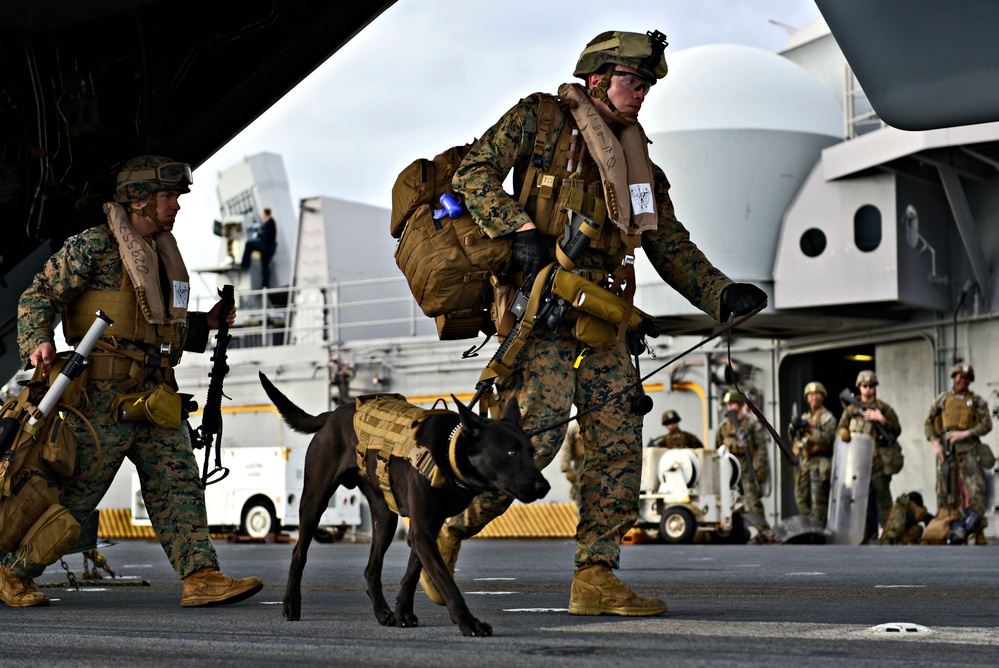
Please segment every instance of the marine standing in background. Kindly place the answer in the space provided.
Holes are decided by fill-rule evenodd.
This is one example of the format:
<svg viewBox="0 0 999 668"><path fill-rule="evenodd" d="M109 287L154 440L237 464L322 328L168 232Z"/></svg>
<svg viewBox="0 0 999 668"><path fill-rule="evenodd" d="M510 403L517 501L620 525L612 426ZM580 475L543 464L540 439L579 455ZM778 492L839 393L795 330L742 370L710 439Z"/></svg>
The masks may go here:
<svg viewBox="0 0 999 668"><path fill-rule="evenodd" d="M219 572L219 560L208 529L204 493L187 426L182 422L180 401L167 400L158 425L147 419L125 421L112 408L112 402L121 395L158 390L168 395L177 388L173 369L184 351L205 352L210 329L217 329L223 318L232 325L236 309L222 315L220 301L208 313L188 312L189 283L187 270L172 232L179 209L179 195L188 192L192 179L190 165L147 154L126 161L118 175L114 201L104 204L107 222L72 237L49 260L20 299L18 310L18 339L22 360L33 366L42 365L47 372L56 358L53 327L56 317L61 314L65 340L73 345L84 336L100 308L114 321L90 357L85 402L80 411L94 425L100 440L101 467L93 478L71 481L61 490L60 501L83 526L109 488L126 456L134 463L152 526L173 568L184 583L181 605L185 607L234 603L257 593L263 585L257 577L236 579ZM73 414L65 422L77 434L79 471L93 471L99 455L91 434ZM31 563L5 564L3 580L38 576Z"/></svg>
<svg viewBox="0 0 999 668"><path fill-rule="evenodd" d="M899 445L890 445L872 423L877 423L897 439L901 432L901 427L897 414L889 404L877 398L878 377L873 370L863 370L857 375L856 386L860 393L858 400L864 408L846 405L838 424L838 432L842 441L848 444L852 433L863 433L871 436L874 443L870 481L871 495L869 499L869 509L876 512L869 512L864 542L877 537L878 527L884 528L893 503L890 487L891 478L900 466L886 467L886 460L890 462L894 459L893 454L899 449ZM876 514L876 523L872 516Z"/></svg>
<svg viewBox="0 0 999 668"><path fill-rule="evenodd" d="M821 382L813 381L805 386L804 393L809 409L800 419L805 423L799 428L792 424L792 432L794 439L794 452L802 459L795 473L795 495L797 504L801 513L824 525L828 516L833 447L837 424L834 415L822 404L828 393Z"/></svg>
<svg viewBox="0 0 999 668"><path fill-rule="evenodd" d="M666 433L653 439L648 443L648 447L681 448L703 448L702 442L692 433L680 430L679 425L681 419L678 413L674 410L667 410L662 415L662 423L667 429Z"/></svg>
<svg viewBox="0 0 999 668"><path fill-rule="evenodd" d="M949 508L959 512L965 507L978 513L982 523L974 543L981 545L985 544L984 527L988 525L985 509L986 484L980 448L987 447L979 438L992 431L992 422L989 408L985 399L970 390L970 385L975 379L973 366L959 362L952 369L953 388L939 395L932 403L924 425L925 436L933 445L937 466L936 487L938 510ZM947 440L955 455L960 486L964 490L951 490L950 499L947 493L947 476L943 438ZM966 496L966 503L953 501Z"/></svg>
<svg viewBox="0 0 999 668"><path fill-rule="evenodd" d="M277 240L276 223L272 217L270 208L263 208L263 222L252 238L246 242L241 261L241 267L244 271L250 268L253 252L257 251L260 255L261 279L261 288L271 288L270 278L271 262L277 247Z"/></svg>
<svg viewBox="0 0 999 668"><path fill-rule="evenodd" d="M766 485L769 479L769 458L767 447L769 439L761 423L745 409L744 399L738 391L728 391L723 398L726 408L726 414L716 431L716 447L727 446L729 450L738 460L743 469L740 478L740 489L745 497L747 511L763 522L763 528L770 528L762 502ZM752 458L752 470L747 467L747 458Z"/></svg>
<svg viewBox="0 0 999 668"><path fill-rule="evenodd" d="M636 119L653 85L666 75L665 35L656 33L604 32L592 40L581 53L573 73L583 84L562 84L557 98L537 93L521 100L475 142L454 174L452 186L477 224L492 238L510 238L512 261L527 285L555 256L556 240L565 232L568 208L600 224L600 232L576 258L574 271L598 284L631 270L635 249L640 245L661 277L689 301L718 322L749 313L766 303L766 294L751 284L734 283L706 259L675 215L665 174L648 159L648 140ZM625 342L616 337L601 347L582 344L567 318L555 330L534 326L514 362L511 375L497 383L501 403L517 396L527 431L537 430L567 417L573 404L581 410L600 407L580 417L580 436L587 460L580 477L581 503L568 614L642 616L663 614L668 608L662 600L637 595L616 577L622 539L637 520L641 477L643 416L633 411L626 391L639 380ZM461 541L475 535L512 503L511 497L490 493L477 496L465 513L448 520L437 541L445 564L453 571ZM539 432L533 439L538 467L543 469L556 455L565 430ZM427 577L420 577L423 588L435 602L444 603ZM504 190L504 181L513 170L513 197Z"/></svg>

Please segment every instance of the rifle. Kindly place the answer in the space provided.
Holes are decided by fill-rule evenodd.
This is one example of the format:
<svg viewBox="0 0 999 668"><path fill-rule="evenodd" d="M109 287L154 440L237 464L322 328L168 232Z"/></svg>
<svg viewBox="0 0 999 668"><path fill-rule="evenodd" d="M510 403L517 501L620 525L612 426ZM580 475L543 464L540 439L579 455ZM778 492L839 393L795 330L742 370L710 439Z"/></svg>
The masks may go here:
<svg viewBox="0 0 999 668"><path fill-rule="evenodd" d="M229 473L229 469L222 466L221 459L222 424L221 407L221 400L224 395L222 390L225 375L230 371L227 362L226 349L231 338L227 318L234 305L234 287L227 283L219 292L221 303L219 310L220 320L216 338L216 344L212 356L212 369L209 373L210 380L200 426L195 430L189 428L191 432L192 444L195 448L206 448L201 483L203 487L223 480ZM209 462L213 440L215 447L215 468L209 472ZM222 474L212 479L218 473Z"/></svg>
<svg viewBox="0 0 999 668"><path fill-rule="evenodd" d="M944 448L945 453L941 467L941 472L945 481L945 495L946 503L952 508L956 510L960 510L961 506L957 492L957 478L958 470L954 445L947 437L948 429L942 429L940 436L940 441Z"/></svg>
<svg viewBox="0 0 999 668"><path fill-rule="evenodd" d="M840 400L845 403L853 406L859 409L862 416L864 411L869 410L869 408L865 407L860 403L849 389L844 388L839 396ZM894 445L897 440L895 436L888 432L886 428L881 424L877 422L871 422L887 446Z"/></svg>
<svg viewBox="0 0 999 668"><path fill-rule="evenodd" d="M760 483L757 478L754 464L755 456L755 447L752 442L747 431L742 428L737 411L730 409L727 413L727 418L736 429L737 445L742 449L746 462L746 471L748 476L751 481L751 486L756 492L758 496L762 496L762 491L760 487Z"/></svg>
<svg viewBox="0 0 999 668"><path fill-rule="evenodd" d="M789 433L793 440L802 440L812 429L811 424L802 417L798 416L798 406L796 402L792 405L792 412L791 421L789 427Z"/></svg>

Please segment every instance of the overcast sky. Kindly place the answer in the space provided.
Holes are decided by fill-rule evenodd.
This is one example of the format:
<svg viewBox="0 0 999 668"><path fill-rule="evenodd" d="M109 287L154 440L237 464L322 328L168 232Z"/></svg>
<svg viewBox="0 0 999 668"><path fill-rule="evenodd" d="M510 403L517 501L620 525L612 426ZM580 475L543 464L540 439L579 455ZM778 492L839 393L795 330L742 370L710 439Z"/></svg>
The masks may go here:
<svg viewBox="0 0 999 668"><path fill-rule="evenodd" d="M555 92L560 84L570 80L578 54L589 40L604 30L648 31L656 28L668 36L666 58L683 49L706 44L731 43L778 51L787 46L788 30L770 21L799 29L820 16L813 0L635 0L628 3L587 0L399 0L298 86L196 170L193 190L181 200L182 208L175 232L190 268L214 265L219 241L212 234L212 221L220 216L216 193L217 173L254 153L271 152L282 155L295 207L301 198L321 195L389 207L391 187L399 171L417 157L430 157L450 146L476 138L520 98L536 91ZM654 88L643 108L641 121L654 116L656 107L670 102L656 97Z"/></svg>

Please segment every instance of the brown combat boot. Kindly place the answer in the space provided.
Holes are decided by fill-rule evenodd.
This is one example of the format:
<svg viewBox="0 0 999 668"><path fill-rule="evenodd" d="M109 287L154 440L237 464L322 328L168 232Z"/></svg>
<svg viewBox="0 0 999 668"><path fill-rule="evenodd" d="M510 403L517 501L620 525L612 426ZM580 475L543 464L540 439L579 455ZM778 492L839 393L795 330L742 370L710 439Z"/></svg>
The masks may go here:
<svg viewBox="0 0 999 668"><path fill-rule="evenodd" d="M568 610L570 615L600 615L605 614L625 616L655 616L666 612L668 608L667 604L659 599L638 596L619 580L608 566L601 564L589 564L577 568L572 582L570 601Z"/></svg>
<svg viewBox="0 0 999 668"><path fill-rule="evenodd" d="M182 607L208 606L232 604L247 599L261 590L263 585L260 579L254 576L238 579L224 574L209 567L203 567L183 579L184 587L181 603Z"/></svg>
<svg viewBox="0 0 999 668"><path fill-rule="evenodd" d="M39 591L31 578L19 578L10 573L6 566L1 566L0 571L0 597L9 607L24 607L45 606L49 605L49 598L43 593Z"/></svg>
<svg viewBox="0 0 999 668"><path fill-rule="evenodd" d="M450 573L454 573L461 544L461 541L443 527L437 538L436 544L446 567ZM432 602L441 606L446 605L445 601L436 589L425 568L420 574L420 584L424 591Z"/></svg>

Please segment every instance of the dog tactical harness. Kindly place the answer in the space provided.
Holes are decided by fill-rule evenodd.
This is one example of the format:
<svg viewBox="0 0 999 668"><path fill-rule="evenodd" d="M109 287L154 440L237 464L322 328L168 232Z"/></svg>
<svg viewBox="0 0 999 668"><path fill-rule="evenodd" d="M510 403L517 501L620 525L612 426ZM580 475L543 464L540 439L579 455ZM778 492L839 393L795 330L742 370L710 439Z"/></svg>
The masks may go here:
<svg viewBox="0 0 999 668"><path fill-rule="evenodd" d="M426 419L436 415L454 415L454 412L444 409L424 409L407 402L404 396L397 394L362 395L356 399L356 409L353 425L358 438L357 455L358 466L368 477L376 480L390 509L396 514L400 514L397 502L392 491L392 482L389 469L390 457L405 459L425 477L429 480L432 487L441 489L447 482L447 476L436 464L429 449L419 444L415 436ZM448 448L451 469L461 484L465 482L456 465L455 449L461 429L460 424L452 431ZM374 474L368 469L366 456L369 450L376 451L377 457Z"/></svg>

